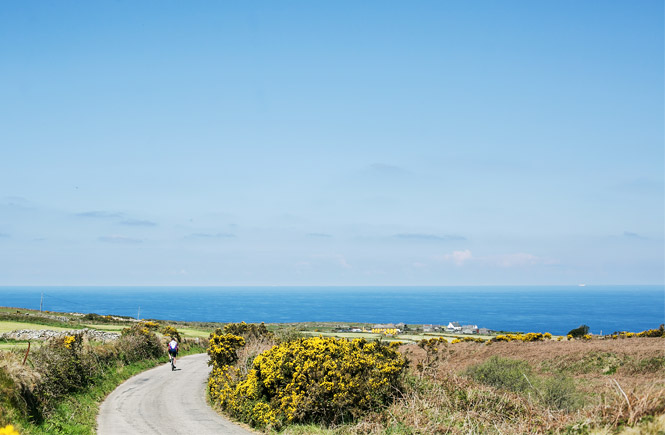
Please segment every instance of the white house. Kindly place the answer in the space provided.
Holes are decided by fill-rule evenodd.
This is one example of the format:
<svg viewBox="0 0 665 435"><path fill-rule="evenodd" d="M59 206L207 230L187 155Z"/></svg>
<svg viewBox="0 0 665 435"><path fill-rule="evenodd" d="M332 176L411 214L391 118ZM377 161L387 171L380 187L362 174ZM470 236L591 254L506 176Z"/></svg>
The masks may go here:
<svg viewBox="0 0 665 435"><path fill-rule="evenodd" d="M462 328L459 322L450 322L447 327L446 329L450 331L461 331Z"/></svg>
<svg viewBox="0 0 665 435"><path fill-rule="evenodd" d="M462 328L462 333L469 334L478 333L478 326L476 325L463 325Z"/></svg>

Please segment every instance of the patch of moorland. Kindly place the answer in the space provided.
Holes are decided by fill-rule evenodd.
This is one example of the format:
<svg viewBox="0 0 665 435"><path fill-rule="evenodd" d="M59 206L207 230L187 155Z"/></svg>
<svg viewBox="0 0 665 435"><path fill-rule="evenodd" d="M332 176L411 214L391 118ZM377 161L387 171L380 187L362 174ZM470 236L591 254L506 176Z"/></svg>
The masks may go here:
<svg viewBox="0 0 665 435"><path fill-rule="evenodd" d="M583 338L555 341L542 334L523 334L519 338L484 342L456 340L454 344L440 337L400 346L398 354L387 351L395 346L383 342L325 337L302 338L298 329L292 337L276 338L274 333L250 336L242 328L259 328L255 326L232 327L211 333L209 351L213 367L209 388L213 403L231 416L269 433L300 434L310 433L331 434L528 433L618 433L622 431L656 434L665 429L665 421L660 417L665 411L665 367L663 363L663 332L628 336ZM379 361L368 359L361 350L375 345L370 353L385 358ZM388 366L393 377L376 375Z"/></svg>

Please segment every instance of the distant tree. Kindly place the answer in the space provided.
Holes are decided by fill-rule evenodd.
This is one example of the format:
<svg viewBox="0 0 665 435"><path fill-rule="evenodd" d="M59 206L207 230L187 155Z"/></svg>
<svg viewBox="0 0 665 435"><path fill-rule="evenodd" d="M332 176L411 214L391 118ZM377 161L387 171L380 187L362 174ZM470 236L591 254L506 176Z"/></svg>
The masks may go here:
<svg viewBox="0 0 665 435"><path fill-rule="evenodd" d="M575 338L579 338L584 336L588 334L589 330L589 326L583 324L577 328L573 329L567 333L570 335Z"/></svg>

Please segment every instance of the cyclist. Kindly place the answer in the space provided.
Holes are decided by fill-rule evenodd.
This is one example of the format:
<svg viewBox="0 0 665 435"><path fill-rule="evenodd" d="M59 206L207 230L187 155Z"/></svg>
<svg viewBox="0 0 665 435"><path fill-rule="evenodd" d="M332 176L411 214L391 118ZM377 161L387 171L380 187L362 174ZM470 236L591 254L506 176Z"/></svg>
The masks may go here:
<svg viewBox="0 0 665 435"><path fill-rule="evenodd" d="M174 370L175 368L176 359L178 352L178 343L173 336L172 338L171 336L171 341L168 343L167 348L169 354L170 360L172 363Z"/></svg>

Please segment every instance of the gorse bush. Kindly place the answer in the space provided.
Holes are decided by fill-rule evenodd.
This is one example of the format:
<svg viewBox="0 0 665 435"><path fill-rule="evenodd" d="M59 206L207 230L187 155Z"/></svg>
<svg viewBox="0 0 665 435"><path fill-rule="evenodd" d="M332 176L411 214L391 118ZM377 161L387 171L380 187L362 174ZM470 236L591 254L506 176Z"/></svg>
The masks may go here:
<svg viewBox="0 0 665 435"><path fill-rule="evenodd" d="M502 334L498 335L491 340L496 341L503 341L507 342L514 341L521 341L526 342L541 341L548 340L552 338L551 334L547 332L545 334L541 333L535 333L532 332L524 334Z"/></svg>
<svg viewBox="0 0 665 435"><path fill-rule="evenodd" d="M638 333L622 331L620 332L615 332L610 336L614 339L619 338L644 337L650 337L654 338L665 337L665 325L661 324L659 328L655 329L645 330Z"/></svg>
<svg viewBox="0 0 665 435"><path fill-rule="evenodd" d="M37 371L45 375L35 392L36 396L47 403L67 394L77 391L87 386L94 371L93 361L84 354L82 336L78 334L73 336L67 336L52 340L49 344L38 349L33 357L33 362L37 363Z"/></svg>
<svg viewBox="0 0 665 435"><path fill-rule="evenodd" d="M246 376L241 377L239 369L226 365L220 366L215 361L209 384L211 396L226 410L234 416L252 425L262 427L269 426L277 428L290 423L316 423L327 425L353 420L368 411L385 406L399 389L399 379L407 362L397 350L397 344L386 344L358 339L351 341L333 338L313 337L284 342L257 356ZM225 360L233 359L233 356L227 356Z"/></svg>
<svg viewBox="0 0 665 435"><path fill-rule="evenodd" d="M163 327L161 331L162 334L167 337L171 337L175 338L178 342L181 342L182 340L181 336L175 327L171 325L166 325L168 326Z"/></svg>
<svg viewBox="0 0 665 435"><path fill-rule="evenodd" d="M246 339L271 338L273 337L273 333L269 331L266 327L264 323L258 324L248 324L244 322L239 323L231 323L224 326L224 333L233 335L240 336Z"/></svg>
<svg viewBox="0 0 665 435"><path fill-rule="evenodd" d="M213 365L213 368L220 369L232 364L238 360L237 350L245 345L245 341L242 337L228 333L222 334L221 329L218 329L210 335L207 352L210 357L209 365Z"/></svg>
<svg viewBox="0 0 665 435"><path fill-rule="evenodd" d="M665 325L661 324L659 328L657 329L652 329L643 331L637 334L638 337L665 337Z"/></svg>

